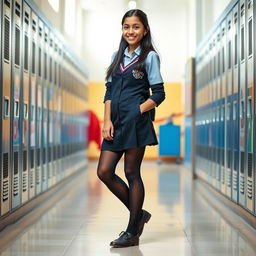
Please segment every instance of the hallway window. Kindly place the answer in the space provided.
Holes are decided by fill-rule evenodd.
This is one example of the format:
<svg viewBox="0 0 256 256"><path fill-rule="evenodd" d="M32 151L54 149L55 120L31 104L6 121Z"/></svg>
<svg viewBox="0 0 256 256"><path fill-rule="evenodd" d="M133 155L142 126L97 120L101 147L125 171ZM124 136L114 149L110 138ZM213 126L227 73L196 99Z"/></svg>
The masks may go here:
<svg viewBox="0 0 256 256"><path fill-rule="evenodd" d="M65 3L65 32L69 34L67 35L74 36L75 30L75 23L76 25L75 18L75 1L73 0L66 0Z"/></svg>
<svg viewBox="0 0 256 256"><path fill-rule="evenodd" d="M48 0L49 3L55 12L59 12L59 0Z"/></svg>

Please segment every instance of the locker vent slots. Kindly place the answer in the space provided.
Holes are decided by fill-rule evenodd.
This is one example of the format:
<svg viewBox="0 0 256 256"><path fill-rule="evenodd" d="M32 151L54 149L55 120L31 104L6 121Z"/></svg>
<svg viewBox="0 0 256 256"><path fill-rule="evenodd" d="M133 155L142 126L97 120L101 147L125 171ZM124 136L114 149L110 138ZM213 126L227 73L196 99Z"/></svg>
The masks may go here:
<svg viewBox="0 0 256 256"><path fill-rule="evenodd" d="M17 1L15 4L15 12L18 17L20 17L20 5Z"/></svg>
<svg viewBox="0 0 256 256"><path fill-rule="evenodd" d="M3 156L3 177L4 179L8 177L8 153L4 153Z"/></svg>
<svg viewBox="0 0 256 256"><path fill-rule="evenodd" d="M6 7L7 5L10 9L10 1L9 0L5 0Z"/></svg>
<svg viewBox="0 0 256 256"><path fill-rule="evenodd" d="M4 56L5 60L9 61L10 54L9 53L10 44L9 40L10 40L9 36L10 30L10 23L9 19L5 18L5 24L4 39Z"/></svg>

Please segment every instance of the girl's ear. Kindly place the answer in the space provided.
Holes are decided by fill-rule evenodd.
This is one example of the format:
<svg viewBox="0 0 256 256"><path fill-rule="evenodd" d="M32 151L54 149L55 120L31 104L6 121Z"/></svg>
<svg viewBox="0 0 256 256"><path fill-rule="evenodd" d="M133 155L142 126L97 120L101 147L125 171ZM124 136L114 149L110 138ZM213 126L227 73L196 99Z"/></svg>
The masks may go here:
<svg viewBox="0 0 256 256"><path fill-rule="evenodd" d="M148 33L149 29L149 27L147 27L144 33L144 36Z"/></svg>

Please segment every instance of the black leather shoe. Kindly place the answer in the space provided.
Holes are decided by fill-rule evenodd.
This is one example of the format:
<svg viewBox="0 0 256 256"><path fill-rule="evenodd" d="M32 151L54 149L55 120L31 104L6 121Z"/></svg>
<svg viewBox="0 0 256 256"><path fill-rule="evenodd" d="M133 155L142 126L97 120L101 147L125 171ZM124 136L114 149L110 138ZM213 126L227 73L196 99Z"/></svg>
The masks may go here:
<svg viewBox="0 0 256 256"><path fill-rule="evenodd" d="M151 214L145 210L142 210L143 214L142 213L142 218L140 220L138 224L138 236L140 236L142 234L144 226L144 224L148 222L151 217Z"/></svg>
<svg viewBox="0 0 256 256"><path fill-rule="evenodd" d="M119 238L116 239L110 243L110 246L112 246L116 248L132 246L135 246L139 244L139 238L138 234L136 235L134 235L126 231L122 231L119 235Z"/></svg>

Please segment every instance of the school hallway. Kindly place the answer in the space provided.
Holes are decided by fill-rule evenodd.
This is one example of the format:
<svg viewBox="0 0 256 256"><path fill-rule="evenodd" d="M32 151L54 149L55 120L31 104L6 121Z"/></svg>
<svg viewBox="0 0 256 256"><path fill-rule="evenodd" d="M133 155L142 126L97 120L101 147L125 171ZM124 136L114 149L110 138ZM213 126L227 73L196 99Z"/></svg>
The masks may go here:
<svg viewBox="0 0 256 256"><path fill-rule="evenodd" d="M41 205L14 224L9 226L2 231L0 239L1 256L74 256L115 255L150 256L160 255L191 256L209 255L228 256L251 256L256 255L256 232L237 215L232 212L214 198L210 199L209 191L205 190L204 184L197 180L192 180L189 172L184 165L179 165L172 163L158 163L154 161L144 161L141 168L145 189L145 199L143 207L153 214L149 222L145 224L143 233L140 238L140 245L123 248L110 248L109 243L116 238L121 231L126 229L129 215L127 210L122 204L97 177L96 172L97 161L91 161L86 169L76 175L49 200ZM125 179L122 171L123 161L119 161L116 173Z"/></svg>

